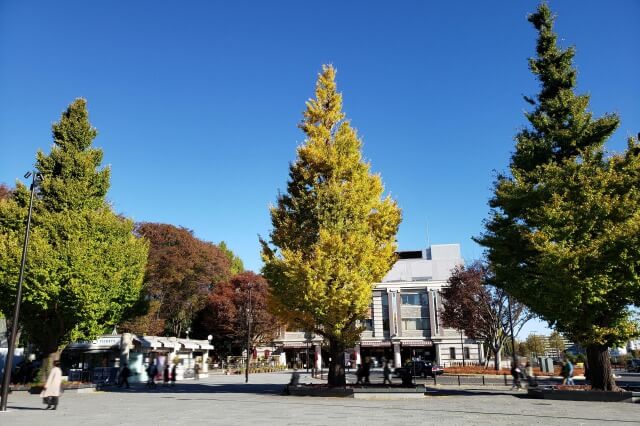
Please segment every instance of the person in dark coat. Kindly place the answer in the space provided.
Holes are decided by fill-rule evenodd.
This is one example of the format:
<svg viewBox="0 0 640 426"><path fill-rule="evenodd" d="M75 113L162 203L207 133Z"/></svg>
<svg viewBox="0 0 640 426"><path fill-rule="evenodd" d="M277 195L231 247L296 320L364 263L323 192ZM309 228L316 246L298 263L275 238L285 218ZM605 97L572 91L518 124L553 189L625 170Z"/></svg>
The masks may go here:
<svg viewBox="0 0 640 426"><path fill-rule="evenodd" d="M369 357L365 358L365 363L364 361L362 369L363 368L362 372L364 379L364 383L366 384L370 384L370 379L369 381L371 367L372 361L371 361Z"/></svg>
<svg viewBox="0 0 640 426"><path fill-rule="evenodd" d="M120 373L120 382L118 386L119 387L126 386L127 389L130 388L129 382L128 380L131 375L131 370L129 369L128 364L125 364Z"/></svg>
<svg viewBox="0 0 640 426"><path fill-rule="evenodd" d="M168 363L166 364L165 364L163 372L163 384L166 386L168 384L169 380L170 372Z"/></svg>
<svg viewBox="0 0 640 426"><path fill-rule="evenodd" d="M391 370L390 366L390 362L391 361L387 360L384 365L383 374L384 379L383 381L383 385L388 383L390 386L392 383L390 379Z"/></svg>
<svg viewBox="0 0 640 426"><path fill-rule="evenodd" d="M174 363L174 364L171 370L171 375L170 379L171 381L171 385L174 386L176 381L176 374L177 364Z"/></svg>

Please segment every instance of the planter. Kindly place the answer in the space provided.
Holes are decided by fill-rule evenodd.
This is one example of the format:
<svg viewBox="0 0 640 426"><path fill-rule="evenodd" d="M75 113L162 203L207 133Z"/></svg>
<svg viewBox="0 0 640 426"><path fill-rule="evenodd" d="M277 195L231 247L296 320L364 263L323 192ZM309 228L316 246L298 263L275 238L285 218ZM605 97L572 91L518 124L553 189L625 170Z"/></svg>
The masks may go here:
<svg viewBox="0 0 640 426"><path fill-rule="evenodd" d="M634 398L634 393L625 391L621 392L610 392L591 390L579 389L569 390L566 385L563 389L549 388L528 388L528 395L533 398L555 400L585 401L602 402L631 402Z"/></svg>
<svg viewBox="0 0 640 426"><path fill-rule="evenodd" d="M301 396L332 397L341 397L361 399L400 399L423 398L427 389L422 385L410 387L379 385L355 386L335 387L331 387L324 385L299 385L297 386L287 385L284 391L284 395Z"/></svg>

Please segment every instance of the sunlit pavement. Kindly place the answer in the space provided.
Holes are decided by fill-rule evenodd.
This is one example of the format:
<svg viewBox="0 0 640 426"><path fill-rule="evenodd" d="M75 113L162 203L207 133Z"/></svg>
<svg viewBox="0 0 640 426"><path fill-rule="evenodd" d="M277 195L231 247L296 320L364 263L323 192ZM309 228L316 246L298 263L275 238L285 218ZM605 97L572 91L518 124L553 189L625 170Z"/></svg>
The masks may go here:
<svg viewBox="0 0 640 426"><path fill-rule="evenodd" d="M61 398L58 411L46 411L38 395L16 392L10 395L8 412L0 414L0 425L113 425L156 424L287 425L354 425L491 424L542 424L546 425L575 424L640 424L640 404L555 401L528 399L525 392L508 391L508 387L450 387L452 391L449 396L429 396L416 400L363 400L347 398L327 398L282 396L281 391L290 378L290 373L251 374L248 385L244 383L244 376L215 375L199 381L180 382L174 387L159 386L151 390L141 385L135 385L129 390L115 388L100 392L84 394L66 392ZM320 382L301 371L301 383Z"/></svg>

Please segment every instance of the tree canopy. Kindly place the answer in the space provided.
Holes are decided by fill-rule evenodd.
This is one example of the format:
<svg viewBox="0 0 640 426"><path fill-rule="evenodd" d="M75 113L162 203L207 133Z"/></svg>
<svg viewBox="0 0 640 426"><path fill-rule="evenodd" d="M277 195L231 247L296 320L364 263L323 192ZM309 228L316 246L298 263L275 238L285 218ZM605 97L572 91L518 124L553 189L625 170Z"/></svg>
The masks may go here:
<svg viewBox="0 0 640 426"><path fill-rule="evenodd" d="M264 344L270 344L279 332L281 323L269 310L270 288L269 284L263 277L252 272L248 271L233 276L232 278L217 285L209 296L205 307L199 314L196 324L197 330L202 337L212 334L215 348L222 348L218 352L231 349L242 349L246 348L248 328L248 319L251 319L251 333L250 340L253 346Z"/></svg>
<svg viewBox="0 0 640 426"><path fill-rule="evenodd" d="M147 243L133 234L134 225L131 221L114 213L105 198L109 185L110 168L99 168L102 160L102 151L91 146L97 132L90 124L85 99L76 99L66 110L59 121L53 125L54 144L49 154L37 153L36 169L42 177L35 196L30 240L24 280L24 290L20 321L21 327L31 341L45 354L53 354L66 344L76 340L90 340L114 327L139 297L148 250ZM0 311L13 312L30 191L19 181L12 197L0 200Z"/></svg>
<svg viewBox="0 0 640 426"><path fill-rule="evenodd" d="M589 96L575 94L576 71L572 64L575 50L559 48L553 27L554 18L548 7L543 3L528 19L538 31L537 56L529 61L530 68L540 81L540 91L535 98L525 98L534 108L525 115L531 125L516 134L516 149L511 158L510 175L499 175L490 204L492 211L484 233L477 241L487 248L487 256L494 269L498 285L526 304L556 329L587 348L593 387L600 389L612 389L616 386L611 372L607 348L638 335L638 328L630 319L630 305L640 303L640 146L637 140L630 139L626 150L623 154L607 153L603 145L619 125L619 118L613 113L595 119L589 109Z"/></svg>
<svg viewBox="0 0 640 426"><path fill-rule="evenodd" d="M124 328L134 332L151 334L165 331L174 336L180 336L191 324L195 316L205 305L208 296L218 283L225 281L230 277L230 262L225 252L212 243L203 241L195 237L192 231L169 224L149 223L141 223L136 226L136 233L150 242L149 257L144 282L143 300L149 309L145 314L123 324Z"/></svg>
<svg viewBox="0 0 640 426"><path fill-rule="evenodd" d="M370 165L362 160L361 141L342 111L342 96L337 91L335 78L336 70L331 66L324 66L316 84L315 99L308 100L301 127L306 137L304 144L298 148L296 161L290 165L287 192L278 196L277 203L271 210L273 230L270 235L272 246L263 240L264 276L271 282L274 299L279 313L300 328L316 331L328 341L332 358L329 375L329 384L336 385L344 384L344 372L340 361L346 345L353 345L359 338L360 330L355 323L366 316L371 300L374 283L382 279L394 261L395 237L401 218L400 210L391 198L382 196L384 191L380 175L370 173Z"/></svg>
<svg viewBox="0 0 640 426"><path fill-rule="evenodd" d="M503 347L510 337L510 322L509 309L511 309L511 318L513 322L514 334L518 334L523 325L532 317L524 305L514 300L509 301L509 296L504 290L491 285L491 275L489 267L480 262L475 262L468 266L457 266L448 281L448 286L443 288L442 293L443 299L441 317L444 325L462 331L469 337L473 339L483 341L494 353L496 370L500 370L501 354Z"/></svg>

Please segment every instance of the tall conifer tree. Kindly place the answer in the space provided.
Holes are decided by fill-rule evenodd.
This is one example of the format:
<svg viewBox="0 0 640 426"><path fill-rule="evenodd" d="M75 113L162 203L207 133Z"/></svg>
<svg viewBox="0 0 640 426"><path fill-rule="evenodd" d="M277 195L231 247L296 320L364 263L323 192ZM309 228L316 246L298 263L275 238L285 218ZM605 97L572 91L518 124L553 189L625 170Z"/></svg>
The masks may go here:
<svg viewBox="0 0 640 426"><path fill-rule="evenodd" d="M380 176L371 174L369 165L362 159L361 142L342 111L342 96L336 90L335 71L332 66L324 66L316 84L315 99L309 100L300 127L306 135L305 143L298 148L298 157L291 166L287 193L279 196L277 206L271 209L272 225L271 239L274 249L263 240L264 275L272 285L274 298L280 313L301 329L312 330L326 338L331 356L329 376L329 385L341 385L345 383L343 360L344 350L358 341L361 329L357 325L357 321L363 319L371 302L373 285L383 277L394 261L395 237L401 218L400 210L390 197L383 198L383 186Z"/></svg>
<svg viewBox="0 0 640 426"><path fill-rule="evenodd" d="M630 320L629 306L640 303L640 148L636 140L631 140L624 154L606 154L604 144L619 125L619 118L612 113L596 119L588 109L589 95L575 95L576 71L572 64L574 48L558 48L556 35L553 29L554 17L545 3L529 19L538 32L537 57L530 59L530 68L540 81L540 91L535 99L525 98L535 109L525 115L531 125L516 135L516 149L511 159L511 174L498 177L490 204L493 212L478 242L486 247L488 258L495 272L497 284L527 305L557 330L586 347L592 386L597 389L616 389L607 349L638 334L637 326Z"/></svg>
<svg viewBox="0 0 640 426"><path fill-rule="evenodd" d="M111 331L137 299L141 288L148 251L146 242L133 236L133 222L114 214L105 199L109 184L109 168L99 169L103 151L90 147L97 133L89 122L85 99L77 99L64 112L59 122L53 125L54 146L48 155L38 151L36 168L43 178L34 201L34 210L24 282L24 292L20 321L24 333L48 358L49 364L63 346L74 340L90 340L102 333ZM13 197L0 201L0 311L13 312L29 191L24 185L19 183Z"/></svg>

